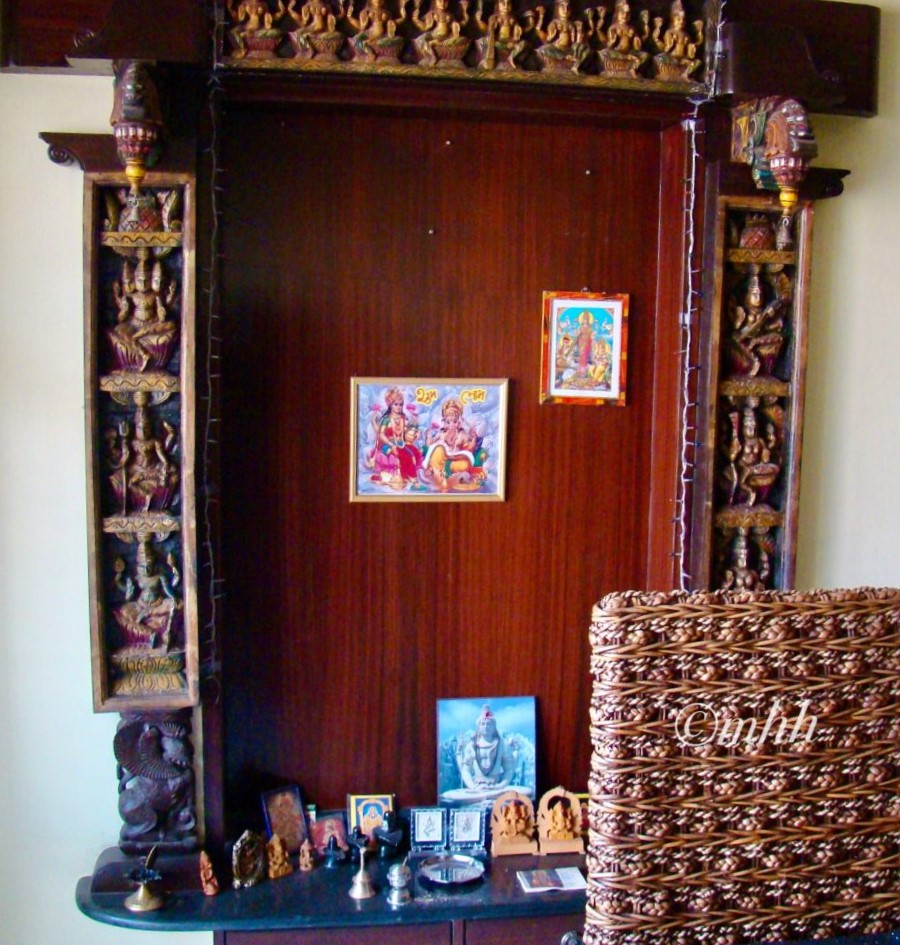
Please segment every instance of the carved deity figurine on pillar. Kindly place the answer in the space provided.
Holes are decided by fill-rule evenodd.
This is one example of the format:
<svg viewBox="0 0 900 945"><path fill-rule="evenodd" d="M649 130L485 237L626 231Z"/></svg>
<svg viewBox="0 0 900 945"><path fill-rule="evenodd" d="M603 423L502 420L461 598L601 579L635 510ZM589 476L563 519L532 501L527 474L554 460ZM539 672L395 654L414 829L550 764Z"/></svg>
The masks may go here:
<svg viewBox="0 0 900 945"><path fill-rule="evenodd" d="M228 34L232 44L234 58L261 59L272 59L276 57L276 51L284 37L284 32L273 25L284 16L286 11L282 0L278 0L278 11L273 14L265 0L241 0L236 6L234 0L227 0L227 9L233 25Z"/></svg>
<svg viewBox="0 0 900 945"><path fill-rule="evenodd" d="M175 593L180 581L180 573L173 554L167 556L168 574L157 564L150 534L138 533L134 579L127 574L125 561L118 557L113 564L116 587L125 601L112 609L112 614L120 638L108 656L112 674L112 691L114 695L144 695L183 691L186 685L184 677L185 654L181 640L182 633L183 603Z"/></svg>
<svg viewBox="0 0 900 945"><path fill-rule="evenodd" d="M663 32L663 17L654 18L653 42L659 51L654 57L654 70L657 78L666 81L688 81L699 68L701 63L699 56L704 40L704 25L702 20L698 20L693 23L694 35L692 36L685 27L686 16L682 0L674 0L670 8L670 26Z"/></svg>
<svg viewBox="0 0 900 945"><path fill-rule="evenodd" d="M630 5L628 0L616 0L612 21L605 35L600 35L605 47L601 49L599 55L602 73L633 78L638 77L639 70L649 57L649 53L642 49L643 43L649 35L649 11L645 10L641 13L642 28L640 32L632 25L630 15Z"/></svg>
<svg viewBox="0 0 900 945"><path fill-rule="evenodd" d="M524 56L528 49L528 43L523 38L523 28L512 11L512 0L496 0L496 9L485 21L483 17L483 0L478 0L474 20L477 29L482 37L475 41L478 54L478 68L486 70L511 71L520 69L518 60Z"/></svg>
<svg viewBox="0 0 900 945"><path fill-rule="evenodd" d="M133 511L145 513L151 510L163 510L169 508L178 496L179 472L177 464L170 459L177 442L177 434L173 426L164 420L165 440L160 440L154 434L147 392L139 391L133 396L137 405L134 416L134 436L127 421L120 423L116 430L107 430L108 449L112 470L109 480L123 516Z"/></svg>
<svg viewBox="0 0 900 945"><path fill-rule="evenodd" d="M464 68L463 59L471 45L471 40L460 32L469 23L468 0L459 0L462 14L459 18L452 12L450 0L433 0L431 9L421 16L421 0L415 0L412 17L412 22L422 33L414 39L413 44L417 59L422 65L446 68Z"/></svg>
<svg viewBox="0 0 900 945"><path fill-rule="evenodd" d="M364 62L392 64L398 63L405 41L402 35L398 35L397 29L407 18L406 6L408 0L400 0L401 14L395 19L387 7L387 0L368 0L358 16L354 15L355 0L349 0L345 14L347 22L357 31L351 39L351 50L354 60Z"/></svg>
<svg viewBox="0 0 900 945"><path fill-rule="evenodd" d="M123 715L112 744L118 765L119 795L118 808L124 824L121 828L119 846L125 853L146 853L158 844L161 852L194 850L197 846L194 800L193 751L190 739L190 711L162 715L137 713Z"/></svg>
<svg viewBox="0 0 900 945"><path fill-rule="evenodd" d="M163 371L170 358L178 336L177 324L168 317L168 310L175 301L177 289L174 281L165 279L161 261L151 262L149 249L140 247L137 251L137 262L133 265L127 258L123 263L121 279L113 282L112 290L117 311L116 325L106 333L113 351L116 368L121 371Z"/></svg>
<svg viewBox="0 0 900 945"><path fill-rule="evenodd" d="M730 561L724 570L724 579L721 585L722 589L755 591L765 589L765 583L758 571L754 570L749 564L750 552L750 544L748 540L748 530L744 528L739 528L736 533L730 548Z"/></svg>
<svg viewBox="0 0 900 945"><path fill-rule="evenodd" d="M345 17L344 10L339 6L336 11L331 5L330 0L305 0L298 13L295 8L298 0L291 0L286 11L298 27L288 34L296 58L305 60L336 61L347 37L337 29L337 22Z"/></svg>
<svg viewBox="0 0 900 945"><path fill-rule="evenodd" d="M766 303L758 266L750 266L750 275L746 282L743 298L739 301L734 297L730 297L728 311L730 323L730 331L727 336L728 356L734 371L743 376L772 375L779 356L785 343L785 312L788 301L784 298L776 298Z"/></svg>
<svg viewBox="0 0 900 945"><path fill-rule="evenodd" d="M584 853L584 840L581 834L582 812L580 798L560 786L547 792L541 797L538 808L538 830L539 850L540 854L567 853Z"/></svg>
<svg viewBox="0 0 900 945"><path fill-rule="evenodd" d="M493 805L491 817L491 856L498 856L537 853L538 845L534 838L535 827L534 810L532 802L528 796L515 791L506 791L497 798Z"/></svg>
<svg viewBox="0 0 900 945"><path fill-rule="evenodd" d="M760 397L747 397L739 408L730 411L726 417L727 427L722 439L722 450L728 462L722 473L731 506L740 503L753 507L759 498L764 500L781 471L781 464L778 432L772 420L767 420L762 436L759 431L759 418L756 412L760 405Z"/></svg>
<svg viewBox="0 0 900 945"><path fill-rule="evenodd" d="M544 8L540 6L524 14L530 26L541 40L541 45L537 46L536 51L543 71L551 72L568 71L578 73L582 68L591 50L586 40L584 21L573 19L571 0L556 0L554 7L554 15L545 29L543 29Z"/></svg>
<svg viewBox="0 0 900 945"><path fill-rule="evenodd" d="M176 615L180 610L180 603L175 596L174 589L180 582L180 574L171 554L167 562L170 570L169 578L157 567L150 536L142 534L139 538L136 560L137 564L134 582L125 573L125 563L120 557L115 564L117 586L121 589L127 601L115 611L116 620L124 632L128 645L168 650L172 644ZM133 600L136 585L138 592L137 599Z"/></svg>

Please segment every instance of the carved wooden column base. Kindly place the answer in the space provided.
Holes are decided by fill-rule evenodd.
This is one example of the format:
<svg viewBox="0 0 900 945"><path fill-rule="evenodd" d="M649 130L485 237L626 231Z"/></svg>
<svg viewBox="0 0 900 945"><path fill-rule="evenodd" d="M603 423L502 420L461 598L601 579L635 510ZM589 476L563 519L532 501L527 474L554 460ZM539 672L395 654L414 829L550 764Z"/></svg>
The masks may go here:
<svg viewBox="0 0 900 945"><path fill-rule="evenodd" d="M127 713L122 715L114 740L119 792L118 809L123 822L118 846L125 853L142 855L158 845L161 852L189 852L198 848L195 800L191 714L190 709L167 713Z"/></svg>

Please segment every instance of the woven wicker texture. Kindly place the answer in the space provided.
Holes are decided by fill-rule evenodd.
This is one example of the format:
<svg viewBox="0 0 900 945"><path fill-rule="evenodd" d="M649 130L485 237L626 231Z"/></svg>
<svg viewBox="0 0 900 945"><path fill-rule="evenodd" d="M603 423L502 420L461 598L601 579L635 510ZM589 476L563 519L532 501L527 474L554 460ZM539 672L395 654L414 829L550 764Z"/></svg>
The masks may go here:
<svg viewBox="0 0 900 945"><path fill-rule="evenodd" d="M900 919L900 590L865 588L845 591L733 593L628 593L608 595L595 607L591 632L592 702L586 945L724 945L829 937L857 932L886 932Z"/></svg>

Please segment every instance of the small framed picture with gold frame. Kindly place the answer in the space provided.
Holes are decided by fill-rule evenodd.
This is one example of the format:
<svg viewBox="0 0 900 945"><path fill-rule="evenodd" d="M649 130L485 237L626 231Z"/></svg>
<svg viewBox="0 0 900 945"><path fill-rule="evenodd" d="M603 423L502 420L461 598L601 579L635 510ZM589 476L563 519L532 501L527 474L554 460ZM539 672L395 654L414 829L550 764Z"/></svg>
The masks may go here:
<svg viewBox="0 0 900 945"><path fill-rule="evenodd" d="M347 807L349 828L351 832L357 827L366 837L372 837L374 829L383 826L385 813L394 810L394 794L362 794L360 795L348 795Z"/></svg>
<svg viewBox="0 0 900 945"><path fill-rule="evenodd" d="M626 401L627 336L629 295L579 292L548 291L543 293L542 346L540 403L625 406Z"/></svg>

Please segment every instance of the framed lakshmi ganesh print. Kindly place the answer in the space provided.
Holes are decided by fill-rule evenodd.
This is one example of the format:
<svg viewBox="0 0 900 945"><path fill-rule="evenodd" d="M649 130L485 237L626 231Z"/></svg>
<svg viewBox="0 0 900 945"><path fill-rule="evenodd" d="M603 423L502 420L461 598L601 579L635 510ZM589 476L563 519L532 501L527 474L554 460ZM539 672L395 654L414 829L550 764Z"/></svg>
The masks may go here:
<svg viewBox="0 0 900 945"><path fill-rule="evenodd" d="M543 293L541 384L540 400L545 403L624 406L627 356L628 295L581 292L548 292Z"/></svg>
<svg viewBox="0 0 900 945"><path fill-rule="evenodd" d="M350 501L504 501L507 397L507 379L459 379L363 377L351 379Z"/></svg>

